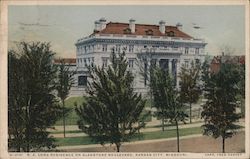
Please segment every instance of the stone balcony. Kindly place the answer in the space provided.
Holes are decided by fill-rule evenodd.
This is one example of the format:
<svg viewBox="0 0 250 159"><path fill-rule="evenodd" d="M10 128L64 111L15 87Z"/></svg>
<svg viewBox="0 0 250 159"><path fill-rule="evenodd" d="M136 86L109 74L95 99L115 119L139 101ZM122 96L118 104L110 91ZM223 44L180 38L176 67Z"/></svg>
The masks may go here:
<svg viewBox="0 0 250 159"><path fill-rule="evenodd" d="M76 43L81 43L83 42L94 38L99 39L105 38L114 39L134 40L150 40L167 41L181 42L198 43L205 43L205 41L204 39L190 38L173 37L161 36L154 36L136 35L131 35L113 34L95 34L93 35L79 39Z"/></svg>

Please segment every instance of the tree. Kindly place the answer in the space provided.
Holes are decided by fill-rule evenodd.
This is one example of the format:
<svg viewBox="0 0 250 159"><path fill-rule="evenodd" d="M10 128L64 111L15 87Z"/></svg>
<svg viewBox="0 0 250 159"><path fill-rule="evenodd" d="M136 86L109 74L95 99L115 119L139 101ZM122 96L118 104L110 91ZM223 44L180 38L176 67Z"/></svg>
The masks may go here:
<svg viewBox="0 0 250 159"><path fill-rule="evenodd" d="M183 105L180 101L180 96L179 96L177 91L175 88L174 80L171 77L168 72L158 68L156 68L153 72L152 80L151 84L154 100L155 105L153 106L157 108L158 111L156 115L162 119L162 129L164 132L164 121L167 120L172 123L176 126L177 145L177 149L178 153L180 151L179 144L179 126L178 122L180 122L180 121L185 123L185 121L188 116L188 115L184 113L184 109Z"/></svg>
<svg viewBox="0 0 250 159"><path fill-rule="evenodd" d="M238 84L239 90L239 97L241 108L241 113L242 117L245 117L245 64L240 64L238 67L240 80L239 80Z"/></svg>
<svg viewBox="0 0 250 159"><path fill-rule="evenodd" d="M65 139L65 117L68 111L69 113L70 109L66 109L65 106L65 100L68 96L69 95L69 91L74 83L74 72L69 70L69 67L66 66L64 60L60 60L60 63L58 67L58 71L57 78L58 80L56 84L56 89L58 93L58 96L61 100L63 108L63 124L64 132L63 130L64 137Z"/></svg>
<svg viewBox="0 0 250 159"><path fill-rule="evenodd" d="M55 72L52 61L54 53L50 49L49 43L43 43L37 42L30 43L22 42L20 45L21 50L15 51L10 51L9 54L8 86L8 114L9 118L8 122L9 134L9 149L12 151L27 151L25 152L50 149L55 147L54 140L51 136L49 136L48 128L52 128L59 116L61 110L53 93L55 90L54 84Z"/></svg>
<svg viewBox="0 0 250 159"><path fill-rule="evenodd" d="M142 77L141 82L143 82L145 87L148 86L149 86L149 90L148 94L150 98L150 105L152 109L153 104L152 95L152 91L150 86L151 80L152 71L154 70L156 66L156 62L154 58L153 60L152 57L155 51L153 48L146 50L146 53L142 53L137 55L138 59L137 67L139 68L139 75Z"/></svg>
<svg viewBox="0 0 250 159"><path fill-rule="evenodd" d="M209 68L206 62L203 67L203 73L202 78L204 82L204 95L207 100L203 106L203 110L201 115L205 122L206 123L202 126L204 130L204 135L208 135L215 138L222 137L222 152L225 153L225 140L231 137L235 134L237 129L240 127L234 123L240 118L240 115L236 113L236 106L237 108L236 100L237 102L236 96L239 90L237 86L237 82L239 79L239 73L234 64L221 64L220 69L218 73L209 72Z"/></svg>
<svg viewBox="0 0 250 159"><path fill-rule="evenodd" d="M190 104L189 105L189 109L190 115L189 113L190 123L192 123L192 103L196 103L200 97L201 91L199 84L200 72L200 63L195 63L192 61L190 67L186 67L182 66L181 69L179 76L180 78L180 97L182 101L182 102Z"/></svg>
<svg viewBox="0 0 250 159"><path fill-rule="evenodd" d="M153 108L154 106L157 110L155 113L155 114L158 118L162 120L162 131L164 131L165 124L165 120L167 120L168 116L169 106L170 102L168 96L169 90L171 86L171 83L170 78L167 72L162 70L158 68L154 68L156 69L152 72L153 74L151 77L151 83L150 85L152 92L154 103Z"/></svg>
<svg viewBox="0 0 250 159"><path fill-rule="evenodd" d="M76 111L80 119L78 122L79 128L89 135L93 140L98 142L103 145L107 143L115 144L118 152L120 151L120 147L123 142L128 141L141 128L145 125L143 122L139 122L141 113L145 105L145 100L143 100L141 96L134 92L132 83L134 78L132 74L128 69L128 65L125 56L124 52L118 55L113 52L111 54L111 65L108 66L108 68L94 66L90 72L90 81L87 88L88 97L86 97L86 101L80 107L76 106Z"/></svg>
<svg viewBox="0 0 250 159"><path fill-rule="evenodd" d="M10 150L12 150L20 152L22 147L24 147L24 137L23 135L25 131L25 121L23 117L25 116L25 110L24 112L23 106L25 105L25 101L24 94L25 91L23 86L24 80L22 73L21 63L16 54L15 51L11 50L8 54L8 106L8 122L9 146Z"/></svg>

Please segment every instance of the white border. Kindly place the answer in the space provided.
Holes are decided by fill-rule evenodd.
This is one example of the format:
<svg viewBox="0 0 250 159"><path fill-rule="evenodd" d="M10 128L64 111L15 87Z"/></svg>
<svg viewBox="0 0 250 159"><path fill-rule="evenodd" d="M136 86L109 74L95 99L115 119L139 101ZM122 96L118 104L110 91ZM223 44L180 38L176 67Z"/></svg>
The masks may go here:
<svg viewBox="0 0 250 159"><path fill-rule="evenodd" d="M246 66L246 96L245 100L246 104L245 131L245 153L235 154L229 153L225 153L226 156L221 156L221 153L212 153L215 155L211 156L204 153L149 153L153 155L162 154L166 154L159 157L154 156L148 157L142 157L134 156L138 153L118 153L121 154L132 154L134 157L125 157L123 156L119 158L188 158L233 158L231 159L240 158L250 158L250 152L249 141L250 137L249 128L250 124L249 117L249 110L250 112L249 103L249 60L250 62L249 55L249 1L247 0L205 0L154 0L122 0L118 1L112 0L55 0L31 0L27 1L23 0L2 0L1 2L0 17L0 81L0 136L0 159L4 158L9 158L10 154L16 156L10 158L60 158L54 156L55 154L62 155L73 155L72 159L73 158L91 158L93 157L87 157L77 156L77 154L81 155L81 153L16 153L8 153L7 130L8 125L7 124L7 76L7 57L8 35L8 6L11 5L143 5L209 5L245 5L245 34L246 32L245 41L245 47L246 52L245 56ZM100 157L103 158L118 158L117 153L83 153L86 154L107 155ZM37 157L39 154L44 156ZM112 157L108 155L115 155ZM145 154L144 152L139 154ZM94 157L94 158L101 158L99 157ZM166 156L167 154L171 156ZM35 154L35 156L31 155Z"/></svg>

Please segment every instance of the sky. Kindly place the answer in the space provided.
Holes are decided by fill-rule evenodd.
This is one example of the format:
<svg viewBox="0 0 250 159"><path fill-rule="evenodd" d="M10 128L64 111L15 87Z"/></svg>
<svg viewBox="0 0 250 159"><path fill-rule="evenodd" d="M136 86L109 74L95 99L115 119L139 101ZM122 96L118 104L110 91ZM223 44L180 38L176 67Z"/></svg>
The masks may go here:
<svg viewBox="0 0 250 159"><path fill-rule="evenodd" d="M81 38L89 35L93 32L94 26L94 21L104 17L109 22L123 22L127 23L132 18L136 20L136 23L143 24L151 24L158 25L159 21L162 20L166 21L166 25L176 25L179 21L183 26L183 31L188 34L196 38L204 38L207 44L206 49L206 53L209 55L218 55L226 48L231 51L232 54L239 55L245 54L245 10L244 6L238 5L205 5L207 6L191 5L153 5L149 6L137 5L124 5L120 6L116 5L108 6L110 5L97 5L65 6L31 5L29 6L9 6L8 11L8 31L9 49L15 48L17 43L21 41L35 41L50 42L52 50L56 52L58 57L66 57L68 58L76 56L75 42ZM201 27L195 30L194 26Z"/></svg>

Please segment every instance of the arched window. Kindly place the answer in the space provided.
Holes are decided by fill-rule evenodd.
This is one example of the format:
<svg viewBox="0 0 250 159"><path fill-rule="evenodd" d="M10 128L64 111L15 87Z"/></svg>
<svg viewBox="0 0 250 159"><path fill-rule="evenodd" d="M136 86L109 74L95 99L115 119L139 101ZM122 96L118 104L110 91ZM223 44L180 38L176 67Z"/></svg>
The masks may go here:
<svg viewBox="0 0 250 159"><path fill-rule="evenodd" d="M145 31L146 35L153 35L153 30L151 29L149 29Z"/></svg>
<svg viewBox="0 0 250 159"><path fill-rule="evenodd" d="M127 28L123 30L124 34L131 34L131 29L129 28Z"/></svg>

